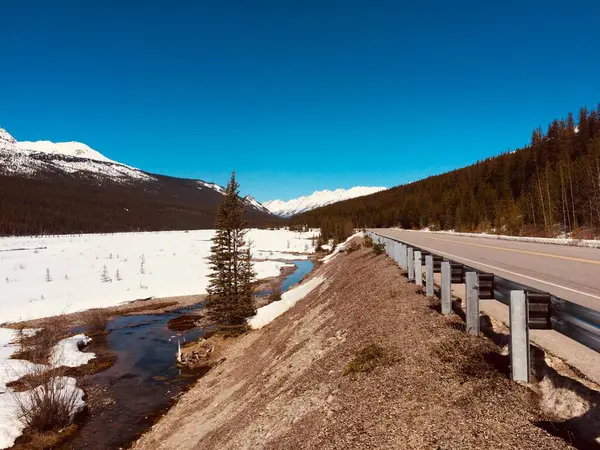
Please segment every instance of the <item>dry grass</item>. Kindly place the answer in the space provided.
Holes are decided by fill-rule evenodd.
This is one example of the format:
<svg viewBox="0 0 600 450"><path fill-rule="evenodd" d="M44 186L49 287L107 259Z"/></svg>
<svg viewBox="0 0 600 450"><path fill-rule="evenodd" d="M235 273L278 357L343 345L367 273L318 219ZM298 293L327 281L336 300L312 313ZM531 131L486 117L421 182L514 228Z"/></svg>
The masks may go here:
<svg viewBox="0 0 600 450"><path fill-rule="evenodd" d="M242 325L226 326L221 326L215 334L222 337L226 339L229 338L235 338L240 336L246 333L251 330L247 324Z"/></svg>
<svg viewBox="0 0 600 450"><path fill-rule="evenodd" d="M346 251L347 253L351 253L361 248L359 244L353 241L346 246Z"/></svg>
<svg viewBox="0 0 600 450"><path fill-rule="evenodd" d="M386 350L381 346L377 344L370 344L358 350L352 360L347 363L342 374L346 375L354 373L370 372L378 366L389 364L390 359L388 358Z"/></svg>
<svg viewBox="0 0 600 450"><path fill-rule="evenodd" d="M33 334L25 334L22 327L18 331L18 343L20 346L20 350L12 355L12 359L24 359L37 364L47 364L50 356L50 352L56 343L67 336L68 324L65 316L60 315L44 319L40 326L39 330Z"/></svg>
<svg viewBox="0 0 600 450"><path fill-rule="evenodd" d="M38 368L27 380L27 391L15 395L19 417L26 427L40 433L60 430L70 425L77 406L78 396L78 391L66 389L68 377L60 376L55 376L56 371L48 371L44 368Z"/></svg>
<svg viewBox="0 0 600 450"><path fill-rule="evenodd" d="M95 335L102 334L106 332L106 327L111 317L111 313L105 309L90 309L84 313L83 319L88 335Z"/></svg>
<svg viewBox="0 0 600 450"><path fill-rule="evenodd" d="M281 300L282 292L281 283L276 280L271 283L270 288L271 293L270 296L271 301L277 301Z"/></svg>

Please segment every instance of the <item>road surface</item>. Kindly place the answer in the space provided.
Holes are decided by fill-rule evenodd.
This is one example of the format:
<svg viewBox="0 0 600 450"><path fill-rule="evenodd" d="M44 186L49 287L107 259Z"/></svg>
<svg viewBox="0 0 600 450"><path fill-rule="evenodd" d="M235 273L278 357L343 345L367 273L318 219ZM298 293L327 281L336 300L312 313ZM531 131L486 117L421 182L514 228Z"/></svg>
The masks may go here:
<svg viewBox="0 0 600 450"><path fill-rule="evenodd" d="M375 233L400 240L404 242L486 272L490 272L502 277L548 292L571 301L600 311L600 249L595 249L569 246L512 241L479 237L469 237L435 233L392 229L370 229Z"/></svg>

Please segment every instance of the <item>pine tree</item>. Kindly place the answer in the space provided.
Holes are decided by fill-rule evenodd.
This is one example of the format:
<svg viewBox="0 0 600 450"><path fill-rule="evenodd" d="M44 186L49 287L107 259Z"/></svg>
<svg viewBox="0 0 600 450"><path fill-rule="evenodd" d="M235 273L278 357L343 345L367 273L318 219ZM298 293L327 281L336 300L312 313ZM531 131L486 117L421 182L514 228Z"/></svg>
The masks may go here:
<svg viewBox="0 0 600 450"><path fill-rule="evenodd" d="M245 207L239 196L239 185L236 180L234 171L218 208L215 226L216 230L209 258L211 271L206 307L208 317L222 325L241 325L245 323L245 319L255 313L253 280L254 274L249 246L245 246L245 239L247 223L244 219Z"/></svg>

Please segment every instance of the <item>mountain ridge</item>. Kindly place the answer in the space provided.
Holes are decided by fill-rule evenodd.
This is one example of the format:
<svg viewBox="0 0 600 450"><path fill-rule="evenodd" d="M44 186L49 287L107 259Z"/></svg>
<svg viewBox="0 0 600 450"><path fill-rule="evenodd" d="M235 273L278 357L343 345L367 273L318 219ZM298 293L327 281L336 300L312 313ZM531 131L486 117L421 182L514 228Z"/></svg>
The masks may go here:
<svg viewBox="0 0 600 450"><path fill-rule="evenodd" d="M263 206L272 213L282 217L286 218L324 206L338 202L368 195L388 189L385 187L356 186L348 189L322 190L318 190L307 196L303 196L286 201L278 200L271 200L263 203Z"/></svg>
<svg viewBox="0 0 600 450"><path fill-rule="evenodd" d="M49 141L19 142L4 129L0 129L0 235L57 234L126 231L145 231L213 228L217 205L224 194L224 188L218 184L197 179L186 179L151 173L111 160L85 144L77 142L55 143ZM281 225L282 220L271 213L250 195L241 198L245 205L247 220L251 226Z"/></svg>

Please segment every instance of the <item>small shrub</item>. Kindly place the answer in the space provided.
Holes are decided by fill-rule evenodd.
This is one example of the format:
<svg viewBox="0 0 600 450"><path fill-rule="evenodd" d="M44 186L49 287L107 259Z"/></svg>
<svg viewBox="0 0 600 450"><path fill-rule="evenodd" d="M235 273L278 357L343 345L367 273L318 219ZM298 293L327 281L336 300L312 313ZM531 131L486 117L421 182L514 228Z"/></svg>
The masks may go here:
<svg viewBox="0 0 600 450"><path fill-rule="evenodd" d="M121 281L122 279L120 273L121 272L117 269L115 276L115 277L117 281Z"/></svg>
<svg viewBox="0 0 600 450"><path fill-rule="evenodd" d="M372 238L370 236L366 235L363 240L363 246L366 248L372 248L374 243Z"/></svg>
<svg viewBox="0 0 600 450"><path fill-rule="evenodd" d="M25 359L38 364L48 364L51 351L58 341L67 337L68 323L64 315L59 315L44 319L36 333L26 334L21 330L18 341L21 350L11 356L15 359Z"/></svg>
<svg viewBox="0 0 600 450"><path fill-rule="evenodd" d="M360 249L360 246L355 242L351 242L345 246L345 250L347 253L351 253L355 251Z"/></svg>
<svg viewBox="0 0 600 450"><path fill-rule="evenodd" d="M373 243L373 249L376 254L379 255L385 252L385 245L381 243Z"/></svg>
<svg viewBox="0 0 600 450"><path fill-rule="evenodd" d="M381 346L377 344L369 344L358 351L352 360L347 363L344 369L343 375L347 375L352 373L367 372L372 371L375 367L389 363L387 358L385 349Z"/></svg>
<svg viewBox="0 0 600 450"><path fill-rule="evenodd" d="M14 393L20 419L24 425L38 432L57 431L67 427L72 421L73 417L80 407L79 397L80 392L76 387L68 385L75 380L62 376L57 376L57 371L48 371L44 368L38 368L33 376L26 377L25 386L26 392Z"/></svg>
<svg viewBox="0 0 600 450"><path fill-rule="evenodd" d="M52 279L49 268L47 268L46 271L46 282L51 282L52 280Z"/></svg>
<svg viewBox="0 0 600 450"><path fill-rule="evenodd" d="M108 272L106 265L104 265L103 268L101 275L101 281L104 283L109 282L113 281L112 280Z"/></svg>
<svg viewBox="0 0 600 450"><path fill-rule="evenodd" d="M282 292L281 284L276 281L275 281L271 283L270 289L271 291L270 298L272 301L276 301L281 300Z"/></svg>
<svg viewBox="0 0 600 450"><path fill-rule="evenodd" d="M100 334L105 332L106 328L111 316L107 310L98 308L89 310L84 313L84 321L88 334Z"/></svg>

